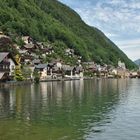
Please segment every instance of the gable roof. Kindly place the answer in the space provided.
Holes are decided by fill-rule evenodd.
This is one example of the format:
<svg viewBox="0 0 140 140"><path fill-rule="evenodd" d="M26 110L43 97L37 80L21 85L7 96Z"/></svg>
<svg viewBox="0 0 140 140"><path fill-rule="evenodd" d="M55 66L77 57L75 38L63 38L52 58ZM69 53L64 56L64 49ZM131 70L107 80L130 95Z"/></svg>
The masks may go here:
<svg viewBox="0 0 140 140"><path fill-rule="evenodd" d="M0 52L0 62L2 62L4 58L8 56L8 58L11 58L15 64L15 65L19 65L18 64L11 54L12 53L6 52Z"/></svg>
<svg viewBox="0 0 140 140"><path fill-rule="evenodd" d="M0 52L0 62L7 56L9 55L9 52Z"/></svg>
<svg viewBox="0 0 140 140"><path fill-rule="evenodd" d="M63 65L62 68L64 71L71 71L75 68L73 66L67 65Z"/></svg>
<svg viewBox="0 0 140 140"><path fill-rule="evenodd" d="M47 64L39 64L34 66L36 67L34 68L38 69L42 69L47 68Z"/></svg>
<svg viewBox="0 0 140 140"><path fill-rule="evenodd" d="M77 72L82 72L83 71L83 67L81 66L77 66L76 69Z"/></svg>
<svg viewBox="0 0 140 140"><path fill-rule="evenodd" d="M39 59L35 59L31 62L34 64L38 63L38 64L42 61Z"/></svg>
<svg viewBox="0 0 140 140"><path fill-rule="evenodd" d="M34 48L34 44L28 44L24 45L25 48L30 49Z"/></svg>

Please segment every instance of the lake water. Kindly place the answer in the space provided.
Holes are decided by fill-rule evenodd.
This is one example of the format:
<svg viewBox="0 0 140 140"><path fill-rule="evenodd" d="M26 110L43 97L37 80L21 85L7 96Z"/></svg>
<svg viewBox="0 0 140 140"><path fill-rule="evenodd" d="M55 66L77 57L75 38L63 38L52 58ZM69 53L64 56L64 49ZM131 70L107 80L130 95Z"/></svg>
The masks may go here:
<svg viewBox="0 0 140 140"><path fill-rule="evenodd" d="M2 89L0 89L0 140L139 140L140 138L140 80L136 79L131 80L125 79L113 80L115 79L106 79L98 80L93 80L57 82L53 82L43 83L36 85L32 85Z"/></svg>

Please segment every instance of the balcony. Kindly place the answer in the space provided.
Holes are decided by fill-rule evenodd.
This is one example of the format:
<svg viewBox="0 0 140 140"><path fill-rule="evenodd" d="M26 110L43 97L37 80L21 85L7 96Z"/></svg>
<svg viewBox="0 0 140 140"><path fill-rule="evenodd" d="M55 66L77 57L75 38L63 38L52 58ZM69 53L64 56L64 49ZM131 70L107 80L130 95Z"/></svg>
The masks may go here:
<svg viewBox="0 0 140 140"><path fill-rule="evenodd" d="M10 72L10 63L8 62L6 63L1 63L0 66L0 72Z"/></svg>

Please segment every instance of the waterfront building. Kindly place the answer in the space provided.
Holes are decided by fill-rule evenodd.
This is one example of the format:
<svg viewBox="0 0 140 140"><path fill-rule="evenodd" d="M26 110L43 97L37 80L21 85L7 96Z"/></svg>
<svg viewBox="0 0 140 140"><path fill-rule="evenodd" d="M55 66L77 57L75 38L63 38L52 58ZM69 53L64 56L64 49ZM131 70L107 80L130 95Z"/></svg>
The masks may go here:
<svg viewBox="0 0 140 140"><path fill-rule="evenodd" d="M10 80L10 79L14 74L15 69L18 64L12 55L8 52L0 52L0 79L1 81Z"/></svg>

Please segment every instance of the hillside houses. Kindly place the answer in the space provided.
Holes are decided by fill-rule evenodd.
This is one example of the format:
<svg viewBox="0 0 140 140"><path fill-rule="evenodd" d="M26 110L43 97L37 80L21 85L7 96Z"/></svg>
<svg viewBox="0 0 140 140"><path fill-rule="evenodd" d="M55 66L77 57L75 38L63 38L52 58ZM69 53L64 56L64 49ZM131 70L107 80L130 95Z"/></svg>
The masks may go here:
<svg viewBox="0 0 140 140"><path fill-rule="evenodd" d="M13 44L10 37L6 36L2 33L0 31L0 45L3 47L5 43L10 44L7 53L6 51L2 51L0 55L1 60L0 69L0 77L2 80L4 76L5 78L3 79L8 80L12 79L15 80L17 79L13 77L16 75L15 69L16 65L19 65L18 70L19 68L20 74L18 75L23 75L22 81L24 79L29 80L33 80L37 75L39 78L39 80L43 81L51 79L61 79L66 78L71 79L78 78L76 79L83 78L86 76L93 77L99 77L112 78L117 77L124 78L129 77L130 73L126 68L124 63L120 61L118 61L118 66L114 67L110 65L106 65L106 64L102 65L98 64L93 61L89 62L82 62L82 57L80 56L75 55L75 53L73 49L68 48L64 50L64 55L69 57L70 60L72 57L76 57L77 61L74 66L72 65L59 58L48 59L46 60L47 56L49 58L50 55L55 54L53 47L48 43L45 44L41 42L37 42L33 40L30 36L23 36L22 38L23 44L24 45L20 46L15 43ZM15 50L14 54L13 54L9 51L11 48ZM15 54L18 54L18 62L15 56Z"/></svg>
<svg viewBox="0 0 140 140"><path fill-rule="evenodd" d="M47 45L47 46L42 43L33 41L33 40L32 38L30 42L27 41L27 40L23 43L27 43L29 44L25 44L21 49L19 52L23 57L25 57L26 60L24 61L29 61L29 57L30 58L32 62L33 59L44 59L48 56L53 54L54 52L53 48L49 45Z"/></svg>
<svg viewBox="0 0 140 140"><path fill-rule="evenodd" d="M65 55L70 56L68 57L73 57L74 55L74 50L69 48L65 50Z"/></svg>

